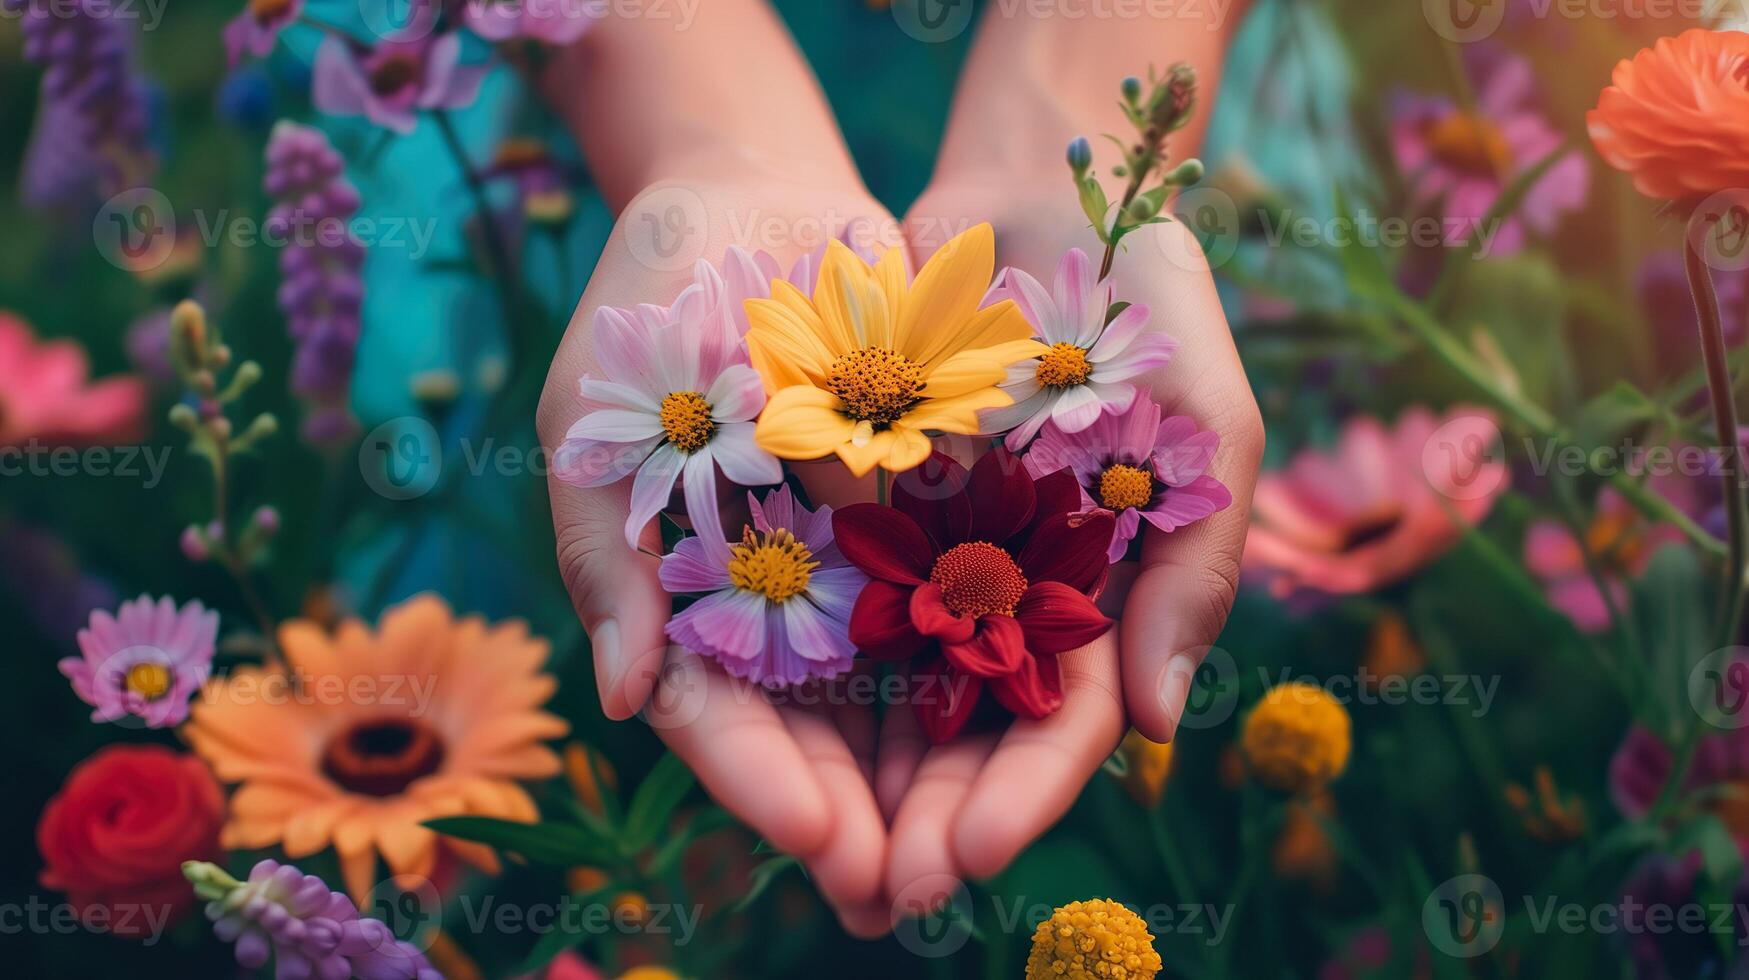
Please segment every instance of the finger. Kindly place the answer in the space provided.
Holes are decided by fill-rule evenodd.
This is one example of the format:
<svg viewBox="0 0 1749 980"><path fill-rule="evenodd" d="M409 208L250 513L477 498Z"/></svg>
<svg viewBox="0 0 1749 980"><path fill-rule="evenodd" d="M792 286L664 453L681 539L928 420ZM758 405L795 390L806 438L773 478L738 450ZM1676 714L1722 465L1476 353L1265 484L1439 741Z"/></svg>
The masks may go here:
<svg viewBox="0 0 1749 980"><path fill-rule="evenodd" d="M950 743L931 748L919 766L893 820L886 883L893 921L925 915L950 899L963 878L950 844L950 834L957 814L979 771L997 744L995 735L964 736Z"/></svg>
<svg viewBox="0 0 1749 980"><path fill-rule="evenodd" d="M1118 644L1110 634L1061 657L1064 691L1064 706L1044 719L1019 719L1010 726L976 779L954 822L952 841L956 863L967 875L986 879L1001 871L1027 846L1065 814L1091 777L1114 751L1124 732L1123 700L1119 692Z"/></svg>
<svg viewBox="0 0 1749 980"><path fill-rule="evenodd" d="M787 709L778 712L826 796L830 810L831 832L823 847L806 861L817 885L834 907L852 907L871 902L879 895L887 846L887 830L866 777L832 720L823 714L797 709Z"/></svg>
<svg viewBox="0 0 1749 980"><path fill-rule="evenodd" d="M881 723L880 739L875 762L875 791L884 817L892 823L928 749L927 739L915 715L914 706L908 703L890 705Z"/></svg>
<svg viewBox="0 0 1749 980"><path fill-rule="evenodd" d="M832 807L809 762L777 711L759 692L689 652L674 647L644 716L660 738L693 770L713 798L779 850L805 859L818 853L826 844L832 828Z"/></svg>
<svg viewBox="0 0 1749 980"><path fill-rule="evenodd" d="M851 906L834 906L834 911L838 916L841 925L848 934L857 939L870 940L881 938L891 931L892 925L888 903L879 899Z"/></svg>

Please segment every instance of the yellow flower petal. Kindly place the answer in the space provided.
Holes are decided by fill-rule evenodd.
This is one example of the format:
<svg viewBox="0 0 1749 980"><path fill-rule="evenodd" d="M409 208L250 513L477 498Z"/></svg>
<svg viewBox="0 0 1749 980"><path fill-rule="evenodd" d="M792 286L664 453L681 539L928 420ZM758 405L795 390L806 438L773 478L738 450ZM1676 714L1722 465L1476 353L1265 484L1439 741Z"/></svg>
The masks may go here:
<svg viewBox="0 0 1749 980"><path fill-rule="evenodd" d="M989 356L981 350L959 352L941 362L928 376L921 394L926 399L952 398L981 388L994 387L1006 377L1006 364Z"/></svg>
<svg viewBox="0 0 1749 980"><path fill-rule="evenodd" d="M798 460L815 459L829 455L837 448L850 442L855 424L840 413L840 402L829 392L803 384L780 390L772 396L760 416L755 429L755 441L763 449L781 458Z"/></svg>
<svg viewBox="0 0 1749 980"><path fill-rule="evenodd" d="M902 353L920 365L929 364L945 349L963 349L964 325L976 313L979 302L988 290L994 270L994 240L991 225L980 224L953 238L934 254L919 272L900 307L898 321L898 336L904 339Z"/></svg>
<svg viewBox="0 0 1749 980"><path fill-rule="evenodd" d="M835 447L835 452L855 477L863 477L887 459L896 438L891 429L871 434L866 441L859 443L850 439Z"/></svg>
<svg viewBox="0 0 1749 980"><path fill-rule="evenodd" d="M928 459L933 450L933 445L927 435L917 429L901 424L895 424L889 432L894 438L890 446L887 459L884 465L889 472L898 473L914 468Z"/></svg>
<svg viewBox="0 0 1749 980"><path fill-rule="evenodd" d="M1013 403L1011 397L998 388L980 388L952 398L931 399L922 402L901 420L903 425L955 434L979 434L981 430L977 413L987 409L1005 407Z"/></svg>
<svg viewBox="0 0 1749 980"><path fill-rule="evenodd" d="M1006 300L975 312L960 331L961 336L954 348L961 350L985 348L1033 339L1033 327L1012 301ZM949 354L952 350L939 353L937 357Z"/></svg>
<svg viewBox="0 0 1749 980"><path fill-rule="evenodd" d="M814 293L814 304L820 316L828 345L845 350L875 347L890 349L893 345L893 313L886 296L867 264L840 241L833 240L828 246Z"/></svg>

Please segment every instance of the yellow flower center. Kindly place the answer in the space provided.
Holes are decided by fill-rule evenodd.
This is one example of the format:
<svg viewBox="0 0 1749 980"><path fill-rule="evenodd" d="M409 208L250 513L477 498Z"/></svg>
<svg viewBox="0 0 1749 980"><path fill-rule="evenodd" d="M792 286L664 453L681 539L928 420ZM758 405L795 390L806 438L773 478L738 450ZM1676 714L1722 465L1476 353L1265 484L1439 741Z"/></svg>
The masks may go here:
<svg viewBox="0 0 1749 980"><path fill-rule="evenodd" d="M1099 489L1103 507L1117 511L1133 507L1139 508L1147 504L1154 494L1153 477L1142 469L1126 464L1114 464L1106 469L1101 476Z"/></svg>
<svg viewBox="0 0 1749 980"><path fill-rule="evenodd" d="M759 535L751 529L745 529L742 542L732 548L728 571L731 583L739 589L764 595L768 600L780 604L806 590L813 570L819 566L809 550L787 530L779 529Z"/></svg>
<svg viewBox="0 0 1749 980"><path fill-rule="evenodd" d="M957 614L974 618L992 614L1011 615L1028 587L1029 582L1008 551L988 542L965 542L950 549L938 558L930 574L930 581L941 588L945 605Z"/></svg>
<svg viewBox="0 0 1749 980"><path fill-rule="evenodd" d="M1466 173L1504 175L1511 167L1511 153L1502 133L1493 123L1473 112L1460 111L1428 124L1424 132L1430 150L1444 162Z"/></svg>
<svg viewBox="0 0 1749 980"><path fill-rule="evenodd" d="M171 679L170 668L163 664L154 662L139 662L130 667L126 673L124 683L127 690L148 700L155 700L162 697L169 691Z"/></svg>
<svg viewBox="0 0 1749 980"><path fill-rule="evenodd" d="M291 7L293 0L250 0L248 8L258 22L265 24L273 21L285 15Z"/></svg>
<svg viewBox="0 0 1749 980"><path fill-rule="evenodd" d="M848 416L859 421L866 421L878 426L891 424L904 416L920 399L924 383L920 367L898 352L885 348L863 348L841 356L833 363L824 386L840 399Z"/></svg>
<svg viewBox="0 0 1749 980"><path fill-rule="evenodd" d="M711 407L698 391L672 392L665 397L660 407L659 420L669 442L683 453L690 453L703 447L709 440L716 426L711 417Z"/></svg>
<svg viewBox="0 0 1749 980"><path fill-rule="evenodd" d="M1036 379L1040 385L1059 388L1070 387L1085 383L1092 370L1092 365L1088 362L1085 349L1065 342L1055 343L1040 359L1036 371Z"/></svg>

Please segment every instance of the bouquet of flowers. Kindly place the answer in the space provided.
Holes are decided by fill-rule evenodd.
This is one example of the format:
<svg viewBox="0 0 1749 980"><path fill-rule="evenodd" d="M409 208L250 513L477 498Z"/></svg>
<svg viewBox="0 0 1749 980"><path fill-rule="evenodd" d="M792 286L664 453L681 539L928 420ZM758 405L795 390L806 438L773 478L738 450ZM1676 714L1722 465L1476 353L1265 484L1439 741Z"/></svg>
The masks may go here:
<svg viewBox="0 0 1749 980"><path fill-rule="evenodd" d="M1104 277L1122 234L1154 221L1172 184L1195 179L1196 165L1164 172L1164 139L1189 114L1193 79L1176 68L1144 98L1139 81L1125 84L1125 99L1144 138L1117 171L1132 178L1111 227L1085 139L1070 145L1069 162L1084 205L1108 251L1100 268L1079 248L1063 254L1049 288L1027 270L995 267L995 231L982 223L952 238L912 275L901 248L870 256L834 239L784 274L774 256L731 248L719 267L700 260L688 285L666 305L597 309L592 325L600 373L578 379L583 412L554 456L554 472L565 484L591 488L632 480L626 545L658 554L653 522L679 492L691 530L661 551L660 580L678 602L666 636L737 677L774 689L834 678L861 656L904 666L915 681L934 679L953 695L915 704L923 728L935 743L950 740L980 713L1043 718L1063 703L1059 655L1100 638L1114 623L1097 605L1111 565L1128 555L1144 522L1165 534L1226 508L1232 495L1207 472L1220 440L1188 417L1166 417L1144 379L1171 359L1177 343L1145 306L1122 302ZM831 505L815 493L825 482L818 464L843 467L865 499Z"/></svg>

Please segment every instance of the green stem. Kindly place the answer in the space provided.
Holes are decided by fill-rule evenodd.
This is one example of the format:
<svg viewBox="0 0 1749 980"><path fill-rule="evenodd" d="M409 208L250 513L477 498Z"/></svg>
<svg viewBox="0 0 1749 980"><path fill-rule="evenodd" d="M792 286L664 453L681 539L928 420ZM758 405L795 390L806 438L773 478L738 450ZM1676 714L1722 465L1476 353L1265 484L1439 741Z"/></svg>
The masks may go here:
<svg viewBox="0 0 1749 980"><path fill-rule="evenodd" d="M1722 594L1724 644L1734 643L1740 631L1744 613L1745 586L1744 579L1746 547L1749 543L1749 501L1742 482L1737 415L1718 304L1708 267L1696 244L1710 220L1697 213L1691 222L1684 249L1686 272L1697 310L1701 350L1713 413L1717 445L1723 463L1722 498L1727 520L1728 562Z"/></svg>
<svg viewBox="0 0 1749 980"><path fill-rule="evenodd" d="M1119 239L1117 231L1129 206L1140 192L1141 187L1147 176L1154 168L1162 151L1163 134L1151 126L1143 135L1141 145L1144 149L1131 164L1128 184L1118 206L1097 279L1102 282L1111 272Z"/></svg>
<svg viewBox="0 0 1749 980"><path fill-rule="evenodd" d="M497 284L507 332L512 339L513 371L526 367L521 362L528 354L527 345L519 342L518 282L510 256L506 238L487 197L484 180L473 165L447 111L435 108L432 113L445 144L463 177L473 200L484 242Z"/></svg>

